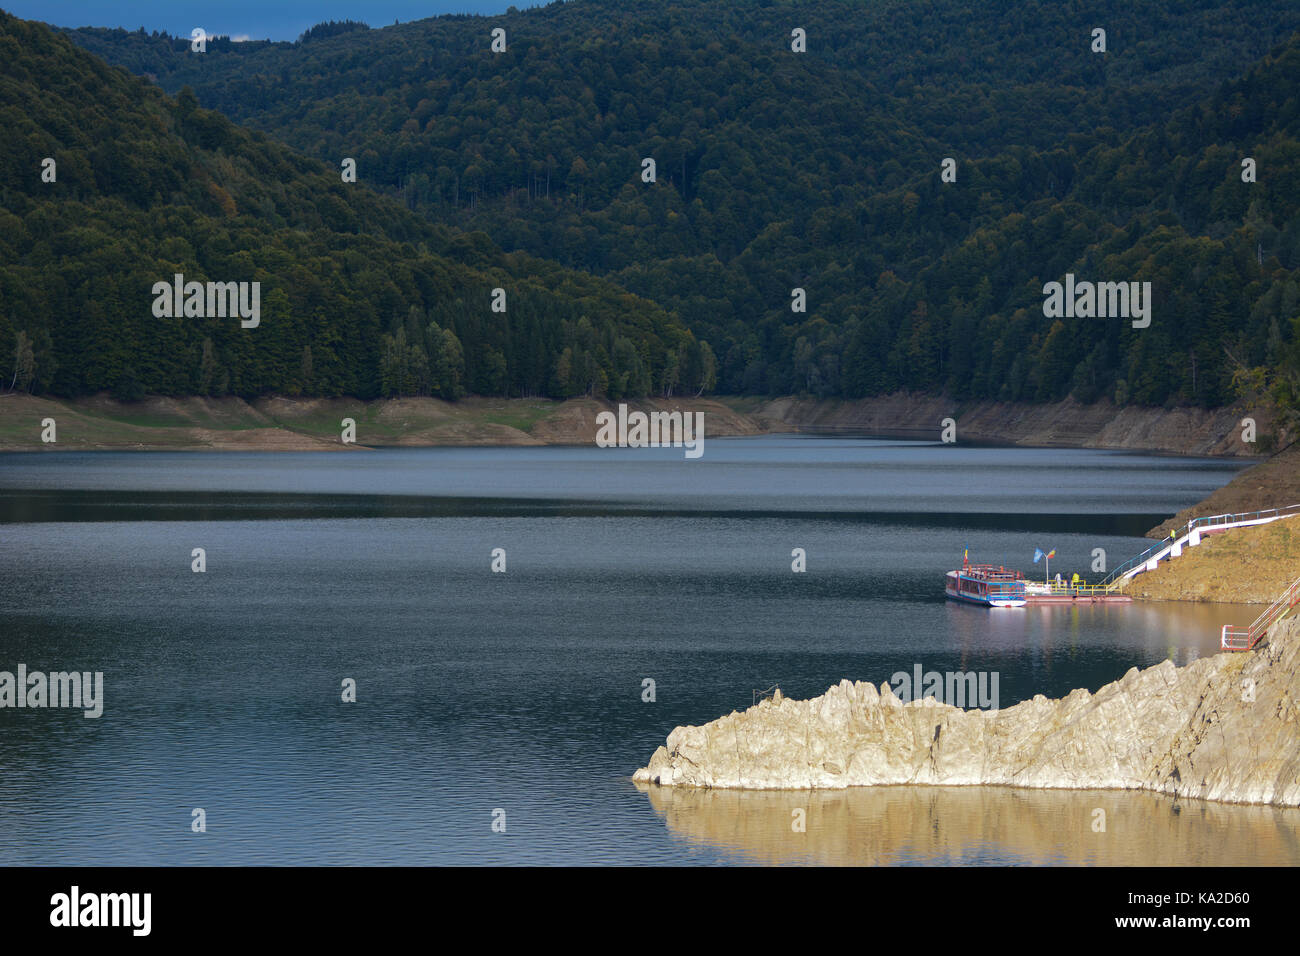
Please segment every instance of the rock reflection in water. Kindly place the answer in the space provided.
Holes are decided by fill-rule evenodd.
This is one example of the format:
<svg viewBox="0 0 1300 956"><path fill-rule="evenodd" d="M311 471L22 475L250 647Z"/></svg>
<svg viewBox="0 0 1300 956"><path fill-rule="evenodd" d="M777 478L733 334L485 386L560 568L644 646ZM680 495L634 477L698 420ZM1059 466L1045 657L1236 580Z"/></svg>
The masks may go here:
<svg viewBox="0 0 1300 956"><path fill-rule="evenodd" d="M1300 863L1300 810L1185 800L1136 791L1046 791L1001 787L886 786L834 791L757 791L705 790L650 786L641 788L674 837L736 855L736 861L762 864L897 865L915 864L1208 866L1293 865ZM792 830L796 809L805 811L806 833ZM1094 832L1097 810L1104 811L1105 832Z"/></svg>

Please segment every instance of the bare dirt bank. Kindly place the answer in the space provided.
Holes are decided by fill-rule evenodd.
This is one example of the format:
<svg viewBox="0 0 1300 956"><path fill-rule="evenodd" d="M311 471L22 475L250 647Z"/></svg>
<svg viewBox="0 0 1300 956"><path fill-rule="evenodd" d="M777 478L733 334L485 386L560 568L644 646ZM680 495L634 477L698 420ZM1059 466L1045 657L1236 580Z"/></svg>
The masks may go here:
<svg viewBox="0 0 1300 956"><path fill-rule="evenodd" d="M469 397L453 403L431 398L406 398L368 401L274 396L257 399L155 396L138 403L120 403L105 395L72 400L0 393L0 450L104 449L315 450L400 446L590 444L595 440L597 413L616 408L614 401L586 398L565 401ZM1261 443L1242 442L1240 421L1248 412L1238 407L1216 410L1192 409L1118 408L1106 401L1086 406L1070 400L1052 405L997 403L957 403L941 397L900 394L851 402L790 398L646 399L627 403L631 408L646 411L705 411L706 437L744 436L772 432L850 432L938 439L944 418L956 420L957 440L1038 446L1115 448L1192 455L1247 456L1258 453L1277 427L1268 412L1255 412ZM339 438L345 417L356 421L356 446L344 446ZM57 444L40 441L43 419L56 419Z"/></svg>
<svg viewBox="0 0 1300 956"><path fill-rule="evenodd" d="M369 447L582 444L595 442L597 413L616 409L617 403L587 398L558 402L545 399L493 399L472 397L453 403L427 397L369 401L350 399L307 399L273 396L249 402L239 398L153 397L137 403L120 403L104 395L74 400L53 399L22 394L0 394L0 450L239 450L252 451L361 450ZM628 402L629 408L645 411L704 411L707 438L759 434L766 426L712 399L650 399ZM355 445L344 445L341 439L344 418L355 421ZM55 443L41 441L47 418L55 422Z"/></svg>
<svg viewBox="0 0 1300 956"><path fill-rule="evenodd" d="M957 440L1025 445L1143 450L1185 455L1230 456L1255 456L1263 454L1271 441L1277 446L1289 440L1271 409L1240 404L1220 409L1118 407L1106 400L1087 406L1070 399L1059 403L1038 405L998 402L960 402L943 397L898 393L888 396L851 401L788 397L771 400L742 400L734 404L772 428L805 431L851 431L882 435L921 436L939 440L944 418L955 419ZM1254 417L1259 438L1254 444L1242 441L1241 419Z"/></svg>
<svg viewBox="0 0 1300 956"><path fill-rule="evenodd" d="M1148 532L1149 537L1162 538L1174 527L1182 527L1192 518L1222 514L1235 514L1300 504L1300 441L1241 473L1231 481L1195 505L1178 513ZM1300 567L1294 572L1300 575Z"/></svg>

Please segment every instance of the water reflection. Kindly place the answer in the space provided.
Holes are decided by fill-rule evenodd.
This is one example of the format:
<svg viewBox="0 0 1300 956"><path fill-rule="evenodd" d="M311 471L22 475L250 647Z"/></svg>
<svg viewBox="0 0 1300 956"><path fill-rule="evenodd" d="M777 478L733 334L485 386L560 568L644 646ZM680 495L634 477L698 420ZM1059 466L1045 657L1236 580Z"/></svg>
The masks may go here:
<svg viewBox="0 0 1300 956"><path fill-rule="evenodd" d="M690 844L712 848L739 862L763 864L897 865L916 864L1032 865L1271 866L1300 864L1300 809L1240 806L1127 791L1043 791L1001 787L870 787L839 791L731 791L650 787L640 787L673 836ZM806 832L795 832L792 825L797 809L805 811ZM1094 832L1099 810L1104 813L1105 832Z"/></svg>
<svg viewBox="0 0 1300 956"><path fill-rule="evenodd" d="M1147 659L1169 659L1179 666L1219 652L1219 634L1223 623L1249 622L1261 611L1261 606L1179 602L1142 602L1123 605L1046 605L992 610L949 602L944 613L955 646L961 649L963 661L1001 652L1021 654L1027 650L1040 651L1048 664L1054 655L1063 655L1068 659L1083 649L1097 650L1108 642L1096 640L1099 633L1112 636L1111 648L1139 649Z"/></svg>
<svg viewBox="0 0 1300 956"><path fill-rule="evenodd" d="M1250 621L1255 610L1206 606L1038 607L998 613L944 601L941 575L963 553L1041 574L1030 562L1037 542L1058 549L1051 570L1084 572L1098 547L1117 560L1149 546L1133 536L1221 485L1239 465L1079 451L967 449L857 441L764 439L712 443L703 460L589 448L425 449L334 455L72 453L0 456L0 666L104 671L107 709L99 721L64 712L0 709L0 863L432 863L743 862L753 854L682 839L702 814L677 808L667 828L622 776L642 764L675 725L711 721L776 682L792 697L816 696L843 678L882 681L900 669L998 671L1002 703L1099 686L1170 656L1179 664L1216 650L1219 624ZM1001 861L1022 859L1019 847L989 840L962 851ZM202 795L213 839L191 841L189 814ZM511 807L509 839L490 833L484 812ZM509 574L491 574L487 558L497 546L509 550ZM359 703L340 704L342 676L358 679ZM808 573L791 574L792 547L808 549ZM206 548L207 572L191 572L191 548ZM733 827L726 812L709 814L705 831ZM657 680L657 703L641 703L644 677ZM827 836L814 813L804 850Z"/></svg>

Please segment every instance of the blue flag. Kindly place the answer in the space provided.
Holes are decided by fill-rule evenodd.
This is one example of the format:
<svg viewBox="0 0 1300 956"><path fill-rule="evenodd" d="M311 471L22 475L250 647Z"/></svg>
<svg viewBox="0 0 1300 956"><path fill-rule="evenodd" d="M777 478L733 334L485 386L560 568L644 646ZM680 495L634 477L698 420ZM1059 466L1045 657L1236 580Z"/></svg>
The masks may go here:
<svg viewBox="0 0 1300 956"><path fill-rule="evenodd" d="M1044 555L1044 553L1040 549L1036 548L1034 554L1033 563L1037 564Z"/></svg>

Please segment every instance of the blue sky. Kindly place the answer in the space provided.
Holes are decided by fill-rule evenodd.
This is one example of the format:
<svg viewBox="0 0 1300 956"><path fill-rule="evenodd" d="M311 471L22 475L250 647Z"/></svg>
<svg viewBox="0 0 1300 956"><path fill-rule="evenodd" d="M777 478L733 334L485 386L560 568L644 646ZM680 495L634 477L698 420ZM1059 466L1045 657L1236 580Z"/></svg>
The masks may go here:
<svg viewBox="0 0 1300 956"><path fill-rule="evenodd" d="M201 27L209 33L256 39L293 40L307 28L324 20L361 20L376 27L449 13L501 14L512 4L510 0L321 0L202 0L198 2L177 2L173 0L121 0L117 2L92 2L88 0L0 0L0 7L17 16L67 27L90 26L121 27L132 30L142 27L149 31L157 30L188 37L192 28ZM521 9L535 5L537 0L513 0L513 5Z"/></svg>

